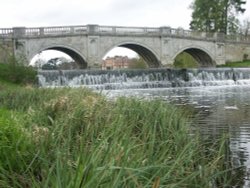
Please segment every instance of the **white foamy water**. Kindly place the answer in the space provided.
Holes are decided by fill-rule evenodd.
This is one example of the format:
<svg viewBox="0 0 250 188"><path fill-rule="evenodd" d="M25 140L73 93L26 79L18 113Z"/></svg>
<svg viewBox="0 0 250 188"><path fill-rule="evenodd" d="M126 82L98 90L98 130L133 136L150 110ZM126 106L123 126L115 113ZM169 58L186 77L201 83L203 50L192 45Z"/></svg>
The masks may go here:
<svg viewBox="0 0 250 188"><path fill-rule="evenodd" d="M38 76L39 80L39 85L42 87L48 87L55 86L53 87L64 86L75 87L84 86L89 87L95 89L128 89L151 88L160 88L183 87L217 86L232 85L250 85L250 69L213 69L158 69L136 70L126 70L112 71L92 70L58 71L40 71Z"/></svg>

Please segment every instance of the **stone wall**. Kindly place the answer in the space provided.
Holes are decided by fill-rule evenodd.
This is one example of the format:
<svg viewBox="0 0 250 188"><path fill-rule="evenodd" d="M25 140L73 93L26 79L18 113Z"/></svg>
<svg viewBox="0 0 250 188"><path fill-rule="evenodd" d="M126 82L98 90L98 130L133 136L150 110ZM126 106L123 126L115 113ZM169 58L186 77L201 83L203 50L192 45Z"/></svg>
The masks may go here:
<svg viewBox="0 0 250 188"><path fill-rule="evenodd" d="M239 61L248 60L250 59L250 46L246 44L234 43L229 43L226 45L225 54L225 62L235 62Z"/></svg>

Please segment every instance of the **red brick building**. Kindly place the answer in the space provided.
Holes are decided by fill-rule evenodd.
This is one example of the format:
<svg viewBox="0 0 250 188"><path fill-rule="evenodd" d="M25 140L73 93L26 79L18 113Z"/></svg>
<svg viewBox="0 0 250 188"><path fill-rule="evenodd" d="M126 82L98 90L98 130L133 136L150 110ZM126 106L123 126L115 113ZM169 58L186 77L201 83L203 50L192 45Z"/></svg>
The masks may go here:
<svg viewBox="0 0 250 188"><path fill-rule="evenodd" d="M102 68L103 70L107 70L124 69L129 68L129 64L131 63L131 59L130 59L126 56L116 56L114 57L108 57L104 60L103 60L102 64Z"/></svg>

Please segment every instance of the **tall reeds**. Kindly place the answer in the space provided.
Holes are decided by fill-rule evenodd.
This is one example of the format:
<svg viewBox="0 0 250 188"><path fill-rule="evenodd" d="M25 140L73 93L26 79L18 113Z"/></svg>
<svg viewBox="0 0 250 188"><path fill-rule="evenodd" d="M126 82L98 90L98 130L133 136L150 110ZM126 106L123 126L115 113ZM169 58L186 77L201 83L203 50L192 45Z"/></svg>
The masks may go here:
<svg viewBox="0 0 250 188"><path fill-rule="evenodd" d="M155 187L218 187L223 185L230 184L230 176L227 177L230 166L226 166L225 145L223 141L205 143L197 136L190 134L190 128L183 111L160 100L148 101L131 98L120 98L114 101L110 101L100 95L85 89L47 89L21 88L17 90L6 90L0 94L0 149L1 153L0 160L0 187L70 187L74 188L87 187Z"/></svg>

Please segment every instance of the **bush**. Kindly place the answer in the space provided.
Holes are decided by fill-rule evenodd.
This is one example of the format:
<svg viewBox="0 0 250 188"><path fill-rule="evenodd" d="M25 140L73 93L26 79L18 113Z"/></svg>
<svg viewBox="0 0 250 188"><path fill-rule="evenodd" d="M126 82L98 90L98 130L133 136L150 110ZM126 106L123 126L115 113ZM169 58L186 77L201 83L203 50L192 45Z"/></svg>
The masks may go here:
<svg viewBox="0 0 250 188"><path fill-rule="evenodd" d="M0 63L0 80L16 84L26 85L29 84L36 84L37 82L37 72L31 67L24 66L13 61L14 62L12 62L5 64Z"/></svg>

